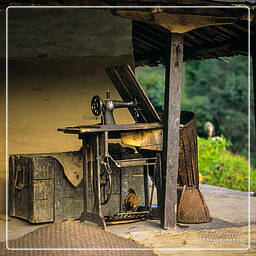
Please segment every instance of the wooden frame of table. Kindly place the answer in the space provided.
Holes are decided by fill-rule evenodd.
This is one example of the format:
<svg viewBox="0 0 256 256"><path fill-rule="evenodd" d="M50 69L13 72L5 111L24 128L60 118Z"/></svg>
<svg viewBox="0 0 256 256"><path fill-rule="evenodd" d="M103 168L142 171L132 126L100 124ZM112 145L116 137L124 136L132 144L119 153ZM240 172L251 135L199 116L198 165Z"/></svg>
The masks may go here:
<svg viewBox="0 0 256 256"><path fill-rule="evenodd" d="M89 221L97 223L105 229L106 225L104 218L101 212L101 206L100 183L99 179L100 175L101 155L108 152L108 139L120 138L122 132L133 132L137 130L150 130L161 129L162 125L159 123L136 123L138 124L115 125L84 125L72 127L60 128L57 130L69 134L78 134L78 139L82 140L83 167L84 187L84 210L81 216L81 221ZM88 177L87 154L87 149L89 145L92 148L94 157L94 164L93 169L96 170L92 173L96 176L93 177L94 183L94 187L95 195L93 208L91 213L88 208ZM144 164L138 163L141 167ZM144 200L148 203L148 199Z"/></svg>

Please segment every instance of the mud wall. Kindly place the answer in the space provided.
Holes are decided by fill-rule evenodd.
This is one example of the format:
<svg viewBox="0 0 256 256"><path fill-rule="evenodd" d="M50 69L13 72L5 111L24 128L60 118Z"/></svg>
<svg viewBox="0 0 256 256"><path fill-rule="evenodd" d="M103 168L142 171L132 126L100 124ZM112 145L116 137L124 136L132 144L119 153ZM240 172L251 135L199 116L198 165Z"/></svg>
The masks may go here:
<svg viewBox="0 0 256 256"><path fill-rule="evenodd" d="M113 17L108 10L73 9L57 10L32 10L9 9L9 15L8 36L9 40L8 83L8 154L19 153L31 153L60 152L80 149L81 144L76 135L69 135L58 132L56 128L84 124L92 124L98 122L91 112L90 107L90 100L96 93L104 99L106 90L110 90L112 98L120 99L119 95L106 75L104 69L110 66L129 63L133 67L131 31L131 22L118 17ZM0 138L0 214L5 211L5 184L6 180L5 151L5 71L3 67L5 67L4 50L1 54L0 87L0 104L1 109L0 118ZM116 110L115 115L117 123L128 123L133 121L127 109ZM4 29L4 20L2 16L0 27ZM5 42L1 38L0 45L4 46Z"/></svg>

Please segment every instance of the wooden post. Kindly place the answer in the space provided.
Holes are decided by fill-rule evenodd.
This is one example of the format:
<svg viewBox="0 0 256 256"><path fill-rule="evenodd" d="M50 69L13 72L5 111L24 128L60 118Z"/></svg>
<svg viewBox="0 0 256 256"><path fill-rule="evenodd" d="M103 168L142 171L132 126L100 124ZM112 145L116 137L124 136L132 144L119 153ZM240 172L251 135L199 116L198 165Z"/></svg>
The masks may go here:
<svg viewBox="0 0 256 256"><path fill-rule="evenodd" d="M165 229L176 228L177 197L177 186L178 168L179 146L179 135L180 113L180 101L182 78L183 52L183 35L176 33L170 33L169 47L166 65L165 90L165 100L163 144L163 160L162 164L163 168L163 196L161 206L161 226Z"/></svg>

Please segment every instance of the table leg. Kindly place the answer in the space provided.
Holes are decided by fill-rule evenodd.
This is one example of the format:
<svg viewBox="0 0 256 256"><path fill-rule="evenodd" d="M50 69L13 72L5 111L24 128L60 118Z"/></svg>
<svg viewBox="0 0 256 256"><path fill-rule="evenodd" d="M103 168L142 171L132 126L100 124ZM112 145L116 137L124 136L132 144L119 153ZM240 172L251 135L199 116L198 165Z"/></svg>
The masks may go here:
<svg viewBox="0 0 256 256"><path fill-rule="evenodd" d="M85 219L85 215L88 211L88 173L87 156L87 143L86 138L83 138L82 143L83 143L82 146L83 164L83 180L84 188L83 186L84 198L84 210L80 218L80 221L84 221Z"/></svg>
<svg viewBox="0 0 256 256"><path fill-rule="evenodd" d="M91 214L88 210L88 170L86 158L86 143L84 138L83 140L83 149L84 165L83 163L84 171L84 211L81 216L81 221L89 221L97 223L105 229L106 229L106 225L103 217L101 211L100 188L100 170L101 166L100 159L102 148L102 135L97 133L92 136L88 136L87 139L87 143L91 145L93 149L93 156L94 160L93 169L93 189L94 193L93 198L94 196L94 201Z"/></svg>
<svg viewBox="0 0 256 256"><path fill-rule="evenodd" d="M148 177L149 179L149 172L148 167L147 165L143 167L144 169L144 195L145 205L146 209L149 209L149 182Z"/></svg>

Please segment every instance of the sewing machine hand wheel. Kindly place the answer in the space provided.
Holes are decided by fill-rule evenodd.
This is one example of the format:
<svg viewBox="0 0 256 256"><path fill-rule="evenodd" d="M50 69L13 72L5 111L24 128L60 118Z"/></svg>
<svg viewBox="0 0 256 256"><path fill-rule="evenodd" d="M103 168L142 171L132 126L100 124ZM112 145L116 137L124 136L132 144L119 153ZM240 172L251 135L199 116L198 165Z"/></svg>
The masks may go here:
<svg viewBox="0 0 256 256"><path fill-rule="evenodd" d="M99 116L101 114L102 110L103 102L101 98L97 95L96 95L92 98L91 103L91 109L93 113L95 116Z"/></svg>

